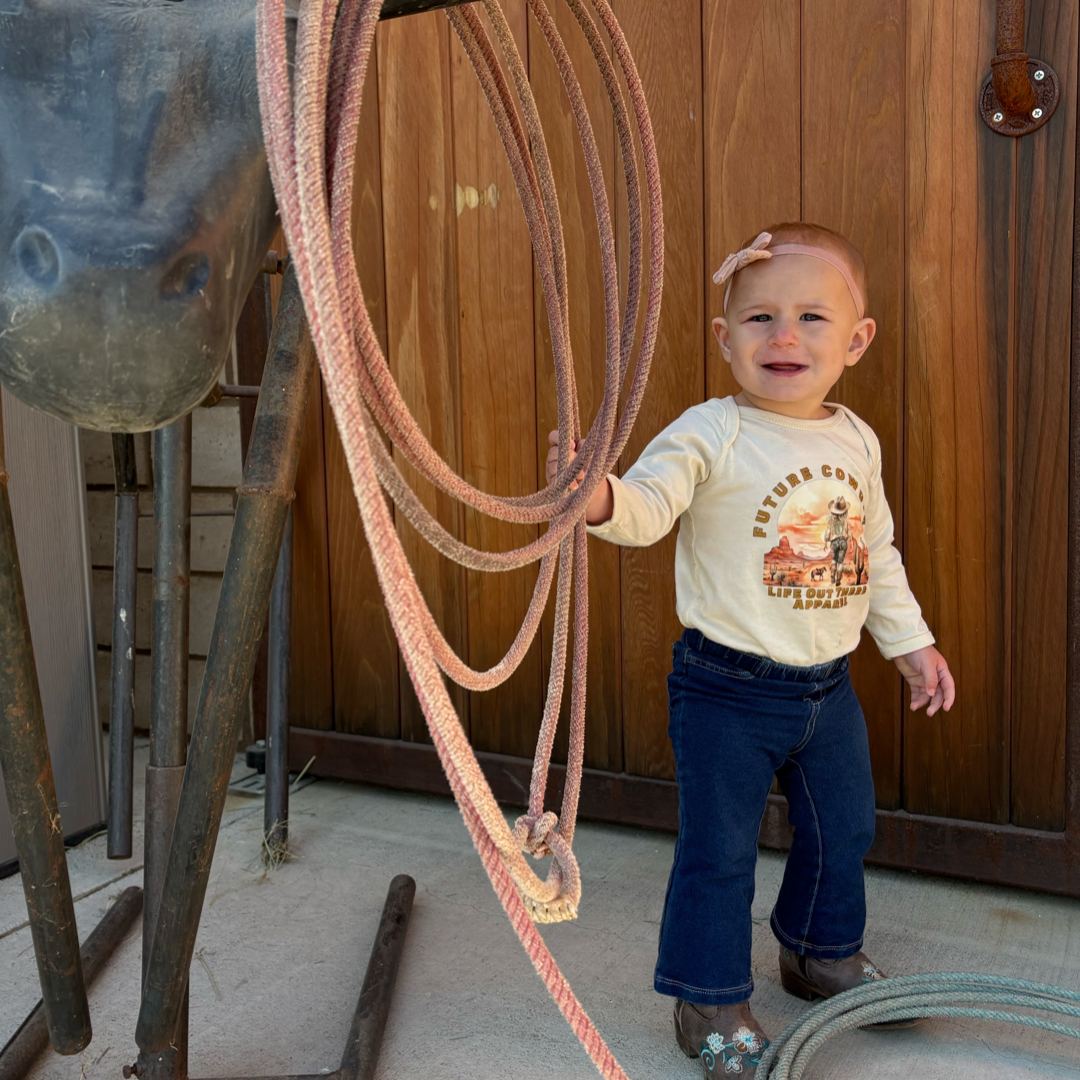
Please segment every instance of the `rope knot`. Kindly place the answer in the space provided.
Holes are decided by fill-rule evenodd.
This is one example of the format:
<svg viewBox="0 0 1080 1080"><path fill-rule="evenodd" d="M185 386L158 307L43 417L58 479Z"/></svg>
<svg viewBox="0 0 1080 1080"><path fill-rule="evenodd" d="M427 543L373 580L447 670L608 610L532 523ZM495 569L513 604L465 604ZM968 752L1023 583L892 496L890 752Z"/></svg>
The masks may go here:
<svg viewBox="0 0 1080 1080"><path fill-rule="evenodd" d="M538 816L531 814L523 815L516 820L514 828L514 836L521 849L538 858L551 854L551 847L549 843L549 837L558 826L558 816L553 812L548 811Z"/></svg>

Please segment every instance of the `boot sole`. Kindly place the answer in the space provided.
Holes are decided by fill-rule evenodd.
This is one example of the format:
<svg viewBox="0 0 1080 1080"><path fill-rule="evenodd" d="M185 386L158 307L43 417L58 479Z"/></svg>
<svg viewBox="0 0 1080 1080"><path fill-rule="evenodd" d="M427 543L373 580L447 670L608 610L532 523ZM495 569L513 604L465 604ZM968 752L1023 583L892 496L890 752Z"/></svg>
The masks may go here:
<svg viewBox="0 0 1080 1080"><path fill-rule="evenodd" d="M783 967L780 972L782 988L791 995L806 1001L823 1000L827 997L815 988L799 974ZM922 1018L910 1019L870 1024L864 1026L861 1030L874 1031L895 1030L909 1028L916 1026L922 1022Z"/></svg>

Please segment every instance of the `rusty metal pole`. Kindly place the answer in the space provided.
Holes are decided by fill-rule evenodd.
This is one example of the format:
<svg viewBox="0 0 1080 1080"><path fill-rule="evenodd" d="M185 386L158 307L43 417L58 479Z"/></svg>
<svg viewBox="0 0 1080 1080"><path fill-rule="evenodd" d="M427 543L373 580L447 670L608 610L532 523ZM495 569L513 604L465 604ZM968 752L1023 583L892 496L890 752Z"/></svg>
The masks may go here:
<svg viewBox="0 0 1080 1080"><path fill-rule="evenodd" d="M134 704L134 665L136 641L136 615L138 488L134 435L114 434L112 439L115 483L115 527L109 742L109 769L107 858L126 859L132 855L132 815Z"/></svg>
<svg viewBox="0 0 1080 1080"><path fill-rule="evenodd" d="M142 910L143 890L135 886L126 888L87 938L81 949L81 957L86 984L90 986L123 939ZM49 1038L41 1001L39 1001L17 1032L0 1053L0 1080L22 1080L48 1043Z"/></svg>
<svg viewBox="0 0 1080 1080"><path fill-rule="evenodd" d="M1024 49L1024 0L998 0L996 10L996 56L991 60L994 89L998 99L1009 113L1027 113L1035 106L1035 92L1028 75L1028 56Z"/></svg>
<svg viewBox="0 0 1080 1080"><path fill-rule="evenodd" d="M265 854L274 862L288 851L289 760L289 723L293 526L293 515L290 509L286 522L270 603L269 630L269 654L267 686L264 829Z"/></svg>
<svg viewBox="0 0 1080 1080"><path fill-rule="evenodd" d="M416 882L409 875L397 875L391 881L340 1067L339 1074L344 1080L373 1080L381 1046L416 889Z"/></svg>
<svg viewBox="0 0 1080 1080"><path fill-rule="evenodd" d="M291 501L315 354L293 268L285 274L233 528L201 692L152 945L146 968L144 991L136 1032L141 1064L168 1052L181 1010L212 859L260 636L264 625L286 517Z"/></svg>
<svg viewBox="0 0 1080 1080"><path fill-rule="evenodd" d="M154 433L155 482L154 487L155 547L153 582L150 752L145 787L144 879L146 893L143 926L143 971L144 981L160 904L165 874L187 757L192 446L192 418L190 413ZM169 1053L158 1070L158 1080L177 1080L187 1076L187 999L185 982L185 999L170 1039Z"/></svg>
<svg viewBox="0 0 1080 1080"><path fill-rule="evenodd" d="M62 1054L74 1054L89 1044L92 1034L61 825L14 532L3 451L3 426L0 414L0 758L41 986L43 1007L53 1049Z"/></svg>

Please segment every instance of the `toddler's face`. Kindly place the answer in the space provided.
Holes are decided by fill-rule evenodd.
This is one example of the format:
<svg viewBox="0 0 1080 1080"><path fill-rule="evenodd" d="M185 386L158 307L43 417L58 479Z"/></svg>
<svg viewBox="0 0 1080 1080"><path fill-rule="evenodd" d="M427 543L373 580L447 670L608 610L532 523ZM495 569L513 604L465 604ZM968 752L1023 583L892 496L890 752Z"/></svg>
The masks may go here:
<svg viewBox="0 0 1080 1080"><path fill-rule="evenodd" d="M734 377L751 403L810 418L820 412L822 402L847 366L856 364L874 336L875 326L873 319L860 319L843 276L830 264L808 255L785 255L753 263L736 276L726 317L714 319L713 327L725 359L731 364Z"/></svg>

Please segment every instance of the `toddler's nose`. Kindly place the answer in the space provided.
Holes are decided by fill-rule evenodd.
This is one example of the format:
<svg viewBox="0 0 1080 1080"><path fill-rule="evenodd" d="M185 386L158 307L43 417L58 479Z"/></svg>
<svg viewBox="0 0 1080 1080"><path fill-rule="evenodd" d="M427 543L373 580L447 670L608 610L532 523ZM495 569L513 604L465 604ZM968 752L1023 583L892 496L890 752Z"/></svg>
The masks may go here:
<svg viewBox="0 0 1080 1080"><path fill-rule="evenodd" d="M790 347L799 344L799 338L793 326L785 320L777 320L774 324L774 329L772 334L769 339L769 344L778 347Z"/></svg>

